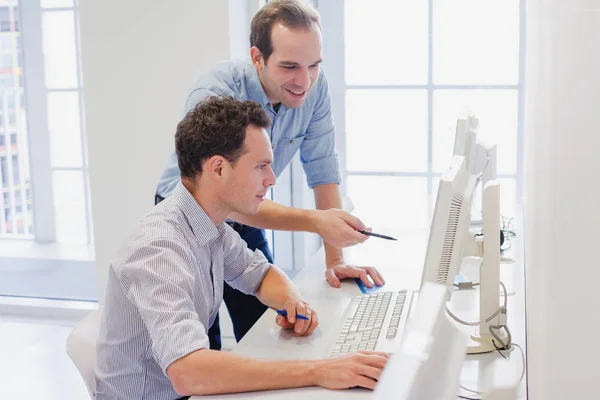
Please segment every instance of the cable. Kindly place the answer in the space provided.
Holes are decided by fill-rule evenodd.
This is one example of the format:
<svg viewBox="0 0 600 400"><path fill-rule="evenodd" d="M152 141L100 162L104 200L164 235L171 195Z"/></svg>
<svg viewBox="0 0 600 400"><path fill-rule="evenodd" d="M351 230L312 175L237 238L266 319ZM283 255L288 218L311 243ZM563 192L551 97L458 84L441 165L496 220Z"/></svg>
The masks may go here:
<svg viewBox="0 0 600 400"><path fill-rule="evenodd" d="M524 352L520 345L513 343L514 346L518 348L519 348L521 354L522 364L523 366L521 376L519 382L520 383L523 381L526 369L526 365Z"/></svg>
<svg viewBox="0 0 600 400"><path fill-rule="evenodd" d="M524 378L526 366L524 352L520 345L513 343L515 347L519 348L521 356L522 362L522 366L523 366L520 379L519 380L519 384L521 384ZM466 387L461 384L459 384L460 388L466 391L479 395L484 394L481 392L476 390L470 389ZM458 397L465 399L469 399L473 400L473 398L466 397L466 396L459 395ZM501 353L499 348L497 348L498 352L506 359L507 357L503 354ZM476 399L474 400L478 400L480 399Z"/></svg>
<svg viewBox="0 0 600 400"><path fill-rule="evenodd" d="M489 330L491 335L502 344L502 347L498 347L494 341L493 339L492 341L493 345L497 349L504 350L509 350L512 343L512 338L511 333L509 329L506 325L499 325L497 326L489 326ZM504 343L504 342L501 337L500 337L492 330L494 329L499 330L503 328L507 332L508 342L509 343Z"/></svg>
<svg viewBox="0 0 600 400"><path fill-rule="evenodd" d="M493 340L492 342L495 348L499 355L500 354L504 359L508 359L507 358L501 351L502 349L500 347L496 346L495 342Z"/></svg>
<svg viewBox="0 0 600 400"><path fill-rule="evenodd" d="M490 322L492 320L501 312L505 314L507 309L507 291L505 286L502 281L500 284L503 288L504 300L504 305L500 307L489 317L484 320L476 322L468 322L463 320L459 318L451 312L446 304L446 311L451 318L457 322L467 326L478 326L484 323Z"/></svg>
<svg viewBox="0 0 600 400"><path fill-rule="evenodd" d="M462 320L456 316L449 310L447 306L446 307L446 311L450 317L459 323L468 326L478 326L484 323L486 323L490 321L496 317L499 313L503 311L503 308L501 307L491 315L491 316L484 320L476 322L469 322Z"/></svg>
<svg viewBox="0 0 600 400"><path fill-rule="evenodd" d="M482 394L482 392L476 390L470 389L466 387L461 384L460 383L460 388L469 392L476 394Z"/></svg>
<svg viewBox="0 0 600 400"><path fill-rule="evenodd" d="M516 233L513 231L511 227L514 217L509 218L502 215L501 214L502 223L502 227L501 229L504 234L505 239L505 243L509 244L501 249L501 253L509 250L513 247L510 243L510 239L516 237Z"/></svg>

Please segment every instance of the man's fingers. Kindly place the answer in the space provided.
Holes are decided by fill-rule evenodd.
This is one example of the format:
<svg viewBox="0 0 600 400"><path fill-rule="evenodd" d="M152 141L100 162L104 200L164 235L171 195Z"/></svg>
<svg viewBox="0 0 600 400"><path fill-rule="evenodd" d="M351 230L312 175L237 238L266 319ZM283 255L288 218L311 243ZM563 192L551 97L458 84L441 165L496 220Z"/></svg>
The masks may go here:
<svg viewBox="0 0 600 400"><path fill-rule="evenodd" d="M361 360L364 364L381 370L384 368L388 361L389 357L386 353L382 353L382 355L366 354L362 355Z"/></svg>
<svg viewBox="0 0 600 400"><path fill-rule="evenodd" d="M358 218L349 213L345 212L342 215L342 219L355 230L357 231L361 230L365 230L366 228L365 224Z"/></svg>
<svg viewBox="0 0 600 400"><path fill-rule="evenodd" d="M284 327L284 326L287 321L283 316L279 315L277 315L276 320L276 324L279 326Z"/></svg>
<svg viewBox="0 0 600 400"><path fill-rule="evenodd" d="M341 284L340 285L340 281L336 275L334 270L330 268L329 267L326 271L325 276L328 282L332 287L339 288Z"/></svg>
<svg viewBox="0 0 600 400"><path fill-rule="evenodd" d="M353 383L352 387L362 387L367 389L374 390L375 386L377 382L364 376L360 375L358 376L357 376Z"/></svg>
<svg viewBox="0 0 600 400"><path fill-rule="evenodd" d="M353 246L362 243L368 239L367 235L361 233L357 230L348 225L345 227L347 228L342 230L341 234L343 235L343 241L345 247Z"/></svg>
<svg viewBox="0 0 600 400"><path fill-rule="evenodd" d="M354 269L358 271L358 276L361 280L368 288L372 288L373 287L373 283L370 281L368 273L363 269L356 268Z"/></svg>
<svg viewBox="0 0 600 400"><path fill-rule="evenodd" d="M360 278L363 283L369 288L373 287L373 283L369 280L367 272L363 269L349 266L345 266L344 268L339 271L335 271L332 269L328 270L327 272L331 271L331 274L333 274L339 282L338 278L342 279L347 278ZM341 275L338 277L336 272Z"/></svg>
<svg viewBox="0 0 600 400"><path fill-rule="evenodd" d="M284 306L284 309L287 313L287 320L290 324L294 324L296 321L296 304L297 303L289 301L291 302L287 302Z"/></svg>
<svg viewBox="0 0 600 400"><path fill-rule="evenodd" d="M312 313L311 323L305 334L305 335L309 335L312 334L317 327L318 325L318 317L317 312L313 310Z"/></svg>
<svg viewBox="0 0 600 400"><path fill-rule="evenodd" d="M287 329L289 329L293 327L293 324L290 324L287 319L286 317L279 315L276 318L276 324L282 328Z"/></svg>
<svg viewBox="0 0 600 400"><path fill-rule="evenodd" d="M390 354L386 352L370 351L365 350L361 350L357 352L357 353L365 355L373 355L380 356L384 357L388 359L390 358Z"/></svg>
<svg viewBox="0 0 600 400"><path fill-rule="evenodd" d="M382 368L374 367L367 365L362 365L358 368L358 372L362 375L374 380L379 380L380 377L382 373Z"/></svg>
<svg viewBox="0 0 600 400"><path fill-rule="evenodd" d="M360 267L362 268L367 271L367 272L371 277L376 285L379 286L383 286L384 282L383 278L376 268L372 267Z"/></svg>
<svg viewBox="0 0 600 400"><path fill-rule="evenodd" d="M301 302L296 304L296 308L297 314L308 318L308 320L297 318L294 329L296 333L300 335L304 334L310 325L310 317L311 319L310 310L306 306L306 305Z"/></svg>

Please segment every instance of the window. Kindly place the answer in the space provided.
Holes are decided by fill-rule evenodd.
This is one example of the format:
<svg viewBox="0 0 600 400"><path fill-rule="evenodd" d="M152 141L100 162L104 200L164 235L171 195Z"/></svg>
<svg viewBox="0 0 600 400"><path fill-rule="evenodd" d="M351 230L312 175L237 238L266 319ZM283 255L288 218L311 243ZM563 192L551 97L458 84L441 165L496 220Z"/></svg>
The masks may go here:
<svg viewBox="0 0 600 400"><path fill-rule="evenodd" d="M389 232L428 228L440 175L449 164L452 154L456 120L472 113L480 119L480 132L483 139L498 144L498 177L501 184L501 205L503 216L513 216L521 191L522 162L523 50L523 22L524 0L499 0L482 2L477 0L431 1L413 0L335 0L319 2L324 31L324 68L329 81L337 133L337 141L344 178L343 190L352 200L363 220Z"/></svg>
<svg viewBox="0 0 600 400"><path fill-rule="evenodd" d="M0 295L86 299L95 299L94 282L93 247L86 148L83 119L83 104L79 52L78 9L73 0L0 0L0 163L3 195L0 199L0 246L2 250L15 243L14 239L21 239L18 247L32 253L21 259L19 254L11 252L11 260L18 259L19 268L0 269ZM56 273L43 275L35 273L44 262ZM34 262L39 268L30 268Z"/></svg>

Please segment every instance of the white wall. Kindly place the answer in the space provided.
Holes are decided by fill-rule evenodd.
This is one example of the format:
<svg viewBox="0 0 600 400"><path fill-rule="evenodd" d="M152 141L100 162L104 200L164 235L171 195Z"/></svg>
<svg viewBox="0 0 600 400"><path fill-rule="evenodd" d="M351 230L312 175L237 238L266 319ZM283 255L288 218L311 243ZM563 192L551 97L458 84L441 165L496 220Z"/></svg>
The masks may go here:
<svg viewBox="0 0 600 400"><path fill-rule="evenodd" d="M108 264L140 216L152 207L155 186L169 154L174 148L173 137L176 125L182 114L185 94L196 76L217 61L229 58L230 47L228 1L193 0L162 1L152 0L101 0L103 1L81 1L80 10L84 89L93 217L98 273L98 294L103 299Z"/></svg>
<svg viewBox="0 0 600 400"><path fill-rule="evenodd" d="M600 8L596 0L528 0L528 18L527 101L525 142L525 231L526 249L529 393L532 400L546 400L576 398L597 398L600 379L598 340L600 329L600 267L597 257L600 237L600 188L599 184L600 158L598 154L600 147L600 55L598 41L600 34Z"/></svg>

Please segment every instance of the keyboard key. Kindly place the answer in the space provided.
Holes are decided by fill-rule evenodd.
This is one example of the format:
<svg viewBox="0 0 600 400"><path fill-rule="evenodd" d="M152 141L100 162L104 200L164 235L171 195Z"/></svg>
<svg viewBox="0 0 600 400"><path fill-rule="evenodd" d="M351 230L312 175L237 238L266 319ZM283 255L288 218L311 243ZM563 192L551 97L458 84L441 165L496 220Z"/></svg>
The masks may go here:
<svg viewBox="0 0 600 400"><path fill-rule="evenodd" d="M360 350L374 351L377 347L378 339L387 340L396 338L399 325L403 315L403 309L406 298L406 291L394 292L382 292L370 295L358 296L354 299L346 313L347 317L337 338L330 354L334 356ZM384 331L383 327L387 317L390 322ZM393 304L390 300L395 297Z"/></svg>

